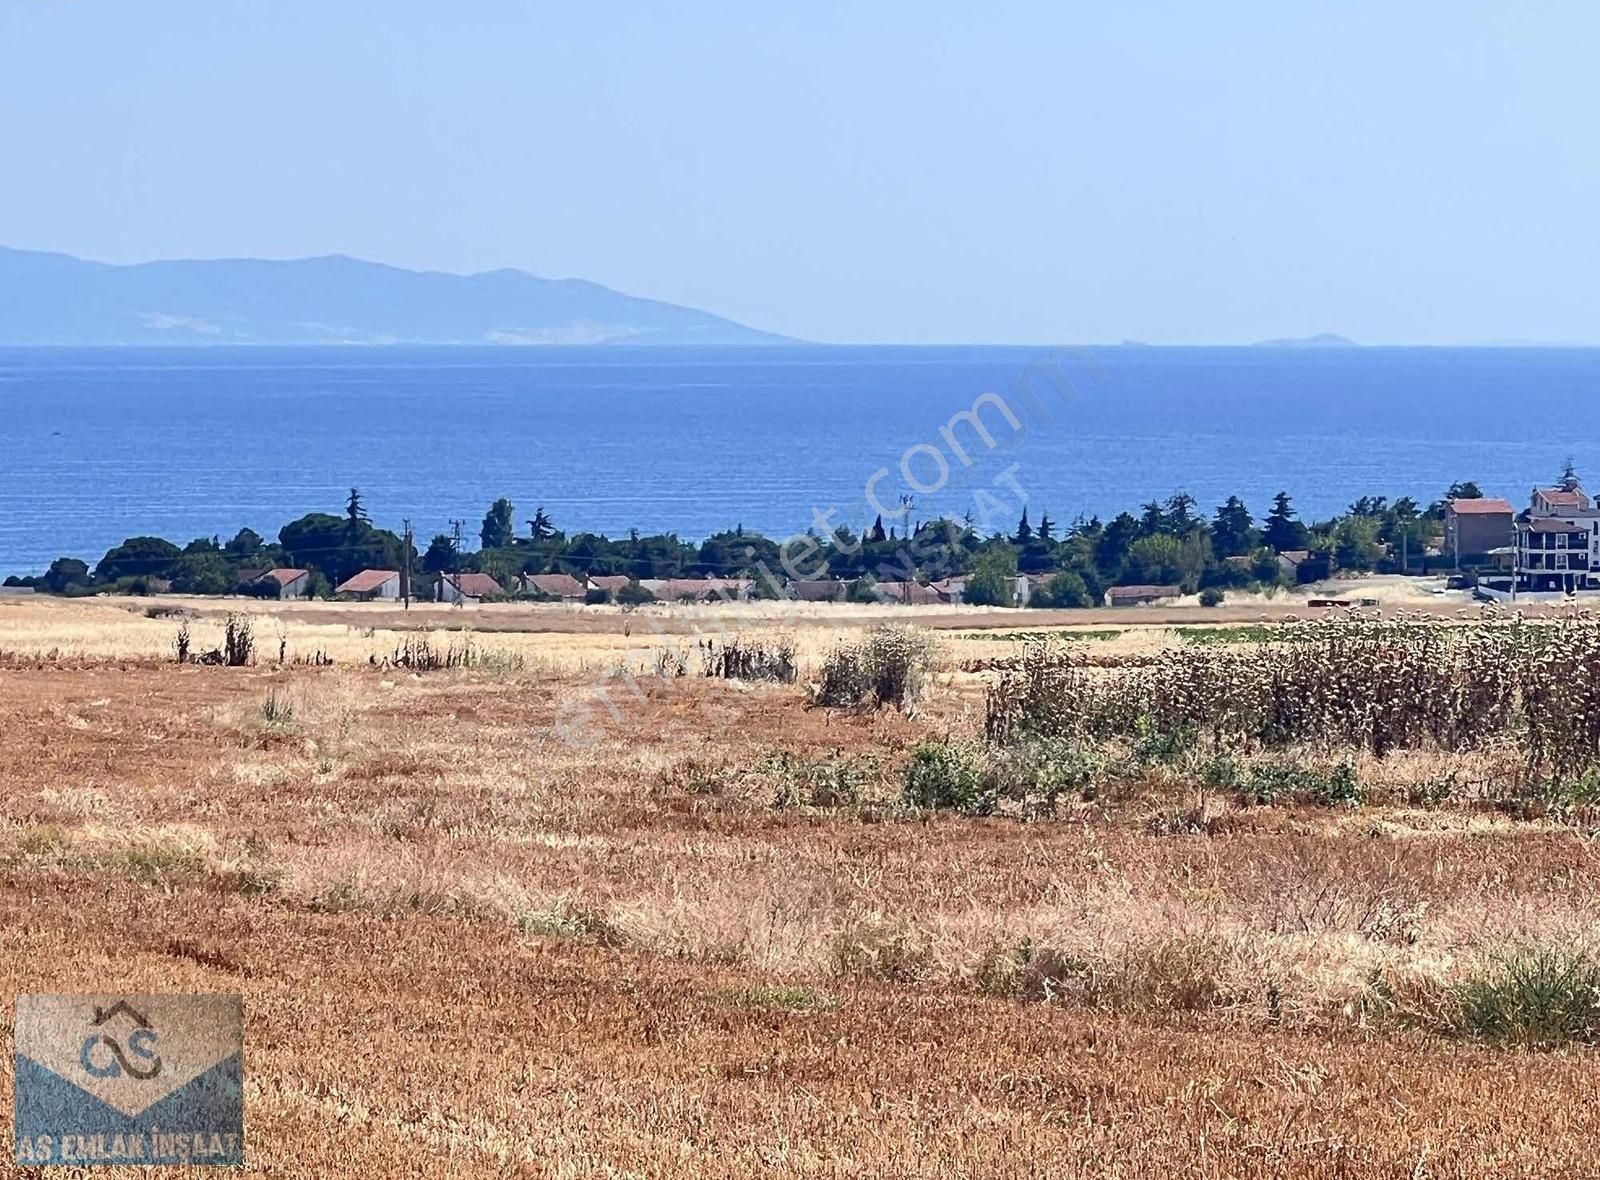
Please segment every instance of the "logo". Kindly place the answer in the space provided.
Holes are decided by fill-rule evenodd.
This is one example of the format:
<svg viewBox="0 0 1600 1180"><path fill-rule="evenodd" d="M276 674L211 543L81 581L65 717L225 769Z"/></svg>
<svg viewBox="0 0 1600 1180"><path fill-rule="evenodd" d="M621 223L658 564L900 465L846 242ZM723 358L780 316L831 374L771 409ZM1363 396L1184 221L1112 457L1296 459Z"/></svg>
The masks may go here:
<svg viewBox="0 0 1600 1180"><path fill-rule="evenodd" d="M162 1063L154 1051L157 1035L148 1020L125 1002L120 1002L108 1011L96 1007L92 1024L97 1027L106 1025L117 1015L124 1014L136 1028L128 1038L129 1049L147 1064L143 1069L130 1063L121 1043L105 1032L92 1033L83 1043L79 1058L85 1072L95 1078L106 1078L126 1074L144 1082L160 1074ZM95 1065L92 1054L97 1046L105 1046L113 1059L108 1063Z"/></svg>
<svg viewBox="0 0 1600 1180"><path fill-rule="evenodd" d="M19 1164L111 1165L116 1164L242 1164L242 998L233 995L93 996L26 995L18 997L16 1014L15 1157Z"/></svg>

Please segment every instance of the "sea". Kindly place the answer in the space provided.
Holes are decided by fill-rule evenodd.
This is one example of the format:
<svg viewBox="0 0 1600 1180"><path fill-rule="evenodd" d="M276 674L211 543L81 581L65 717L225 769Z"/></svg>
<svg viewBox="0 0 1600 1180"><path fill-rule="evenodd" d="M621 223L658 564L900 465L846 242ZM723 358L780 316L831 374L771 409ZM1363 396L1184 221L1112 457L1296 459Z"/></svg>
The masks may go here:
<svg viewBox="0 0 1600 1180"><path fill-rule="evenodd" d="M424 347L0 349L0 573L38 573L61 554L93 561L128 535L228 538L245 525L271 539L285 522L312 510L338 514L356 486L374 523L397 530L409 518L422 545L460 519L470 546L493 499L510 498L520 527L541 507L567 533L673 532L692 541L736 526L782 538L809 529L968 516L983 530L1013 529L1025 506L1032 522L1112 515L1183 489L1207 510L1236 494L1260 517L1281 489L1307 519L1329 516L1364 494L1435 501L1458 479L1519 502L1572 458L1581 474L1600 471L1600 348L1158 347Z"/></svg>

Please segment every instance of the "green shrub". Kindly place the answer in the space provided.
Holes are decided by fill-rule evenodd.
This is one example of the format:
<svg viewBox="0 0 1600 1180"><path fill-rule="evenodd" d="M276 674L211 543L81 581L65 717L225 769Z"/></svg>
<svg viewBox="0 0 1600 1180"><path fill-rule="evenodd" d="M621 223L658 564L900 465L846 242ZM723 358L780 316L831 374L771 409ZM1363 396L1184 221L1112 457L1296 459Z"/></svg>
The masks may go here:
<svg viewBox="0 0 1600 1180"><path fill-rule="evenodd" d="M295 715L293 703L285 697L280 697L276 688L273 688L263 702L260 712L264 723L269 726L286 727L293 723Z"/></svg>
<svg viewBox="0 0 1600 1180"><path fill-rule="evenodd" d="M1192 727L1182 726L1171 729L1158 728L1151 717L1145 715L1138 719L1132 753L1135 760L1144 765L1155 763L1172 764L1182 760L1194 751L1198 743L1198 734Z"/></svg>
<svg viewBox="0 0 1600 1180"><path fill-rule="evenodd" d="M991 752L988 771L991 792L997 799L1017 804L1028 814L1054 814L1063 795L1075 794L1085 799L1093 799L1099 781L1107 772L1105 760L1095 751L1081 749L1069 741L1057 738L1035 738Z"/></svg>
<svg viewBox="0 0 1600 1180"><path fill-rule="evenodd" d="M1226 755L1215 755L1202 765L1200 775L1203 785L1212 788L1235 789L1241 786L1242 778L1240 769L1235 759Z"/></svg>
<svg viewBox="0 0 1600 1180"><path fill-rule="evenodd" d="M1225 599L1225 593L1221 588L1209 587L1201 592L1199 596L1199 602L1202 607L1213 608L1221 605Z"/></svg>
<svg viewBox="0 0 1600 1180"><path fill-rule="evenodd" d="M992 781L987 774L979 753L972 748L946 741L924 741L915 748L905 771L903 798L912 807L940 810L954 810L965 815L977 816L991 814L996 803Z"/></svg>
<svg viewBox="0 0 1600 1180"><path fill-rule="evenodd" d="M1333 807L1337 806L1352 807L1361 805L1365 800L1365 790L1357 775L1353 764L1346 758L1332 773L1314 773L1309 784L1309 796L1319 805Z"/></svg>
<svg viewBox="0 0 1600 1180"><path fill-rule="evenodd" d="M1248 802L1270 805L1282 798L1297 798L1325 806L1358 806L1365 802L1366 792L1351 761L1346 760L1330 771L1289 761L1276 761L1249 767L1237 781Z"/></svg>
<svg viewBox="0 0 1600 1180"><path fill-rule="evenodd" d="M1464 1030L1474 1036L1490 1041L1539 1047L1551 1047L1572 1041L1592 1042L1600 1038L1600 966L1587 952L1553 948L1521 950L1501 958L1490 972L1457 984L1456 997Z"/></svg>
<svg viewBox="0 0 1600 1180"><path fill-rule="evenodd" d="M869 760L855 760L836 756L810 763L784 750L765 754L756 767L756 772L776 782L776 789L773 806L778 808L803 807L834 809L854 806L864 800L868 789L878 778L877 765Z"/></svg>
<svg viewBox="0 0 1600 1180"><path fill-rule="evenodd" d="M620 605L639 605L652 603L656 602L656 596L636 580L630 582L617 591L616 600Z"/></svg>

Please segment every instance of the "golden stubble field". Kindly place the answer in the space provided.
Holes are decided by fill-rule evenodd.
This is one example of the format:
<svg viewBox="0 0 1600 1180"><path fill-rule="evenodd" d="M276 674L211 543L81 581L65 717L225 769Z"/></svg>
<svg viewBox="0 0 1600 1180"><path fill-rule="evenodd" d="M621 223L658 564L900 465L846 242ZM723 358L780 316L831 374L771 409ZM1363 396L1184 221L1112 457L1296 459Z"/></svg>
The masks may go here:
<svg viewBox="0 0 1600 1180"><path fill-rule="evenodd" d="M922 737L978 733L985 674L961 669L1012 647L1003 640L949 637L926 706L915 716L809 710L803 687L644 676L653 650L682 642L613 621L584 632L476 633L485 666L421 674L369 662L397 640L387 629L288 611L258 618L256 667L175 666L166 655L176 621L101 603L0 603L0 967L4 991L240 991L246 996L249 1170L273 1176L1592 1176L1600 1113L1590 1099L1594 1050L1510 1051L1451 1034L1428 1014L1455 978L1512 940L1580 943L1592 933L1600 879L1587 830L1470 807L1244 808L1163 778L1039 822L909 814L893 805L907 751ZM791 765L847 762L865 777L860 806L774 806ZM828 616L793 630L805 680L828 645L869 619ZM579 746L556 734L560 712L604 683L613 689ZM333 667L275 666L280 622L289 657L325 649ZM1159 640L1131 633L1110 641L1137 652ZM1205 818L1194 828L1164 822L1175 809Z"/></svg>

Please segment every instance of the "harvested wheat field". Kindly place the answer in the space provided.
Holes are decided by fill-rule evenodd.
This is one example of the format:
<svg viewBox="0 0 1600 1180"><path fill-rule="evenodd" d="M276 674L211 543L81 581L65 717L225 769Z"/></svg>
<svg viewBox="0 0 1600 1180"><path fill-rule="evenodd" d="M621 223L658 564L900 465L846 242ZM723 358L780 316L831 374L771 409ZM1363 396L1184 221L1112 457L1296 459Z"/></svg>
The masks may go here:
<svg viewBox="0 0 1600 1180"><path fill-rule="evenodd" d="M239 991L245 996L248 1170L268 1176L1591 1176L1600 1112L1587 1095L1600 1063L1600 967L1589 955L1600 886L1595 850L1600 648L1590 624L1338 624L1323 630L1093 634L1055 642L871 629L873 616L658 635L614 614L588 632L426 633L256 608L243 652L221 618L154 617L103 603L0 603L0 898L6 991Z"/></svg>

